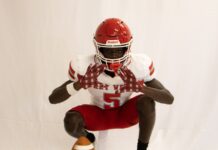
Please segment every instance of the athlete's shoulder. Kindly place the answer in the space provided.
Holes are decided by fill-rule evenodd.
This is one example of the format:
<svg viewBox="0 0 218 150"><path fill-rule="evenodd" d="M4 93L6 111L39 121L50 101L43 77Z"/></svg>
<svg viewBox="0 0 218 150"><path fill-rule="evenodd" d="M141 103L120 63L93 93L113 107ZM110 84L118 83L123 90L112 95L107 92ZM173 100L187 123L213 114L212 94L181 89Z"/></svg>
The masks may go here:
<svg viewBox="0 0 218 150"><path fill-rule="evenodd" d="M70 80L74 80L73 81L77 80L77 75L80 74L78 75L83 75L85 74L88 67L91 63L94 63L94 55L81 55L77 54L79 55L74 55L74 58L73 56L71 60L70 60L68 73Z"/></svg>
<svg viewBox="0 0 218 150"><path fill-rule="evenodd" d="M131 62L129 66L129 67L132 71L134 74L138 76L138 78L142 78L146 81L149 81L153 79L154 75L153 76L154 72L154 66L153 61L148 55L144 54L131 54L132 60L131 58Z"/></svg>
<svg viewBox="0 0 218 150"><path fill-rule="evenodd" d="M141 65L145 67L149 67L153 61L152 60L148 55L141 53L143 54L138 53L140 54L133 54L135 53L131 54L132 58L132 62L133 64L137 64Z"/></svg>

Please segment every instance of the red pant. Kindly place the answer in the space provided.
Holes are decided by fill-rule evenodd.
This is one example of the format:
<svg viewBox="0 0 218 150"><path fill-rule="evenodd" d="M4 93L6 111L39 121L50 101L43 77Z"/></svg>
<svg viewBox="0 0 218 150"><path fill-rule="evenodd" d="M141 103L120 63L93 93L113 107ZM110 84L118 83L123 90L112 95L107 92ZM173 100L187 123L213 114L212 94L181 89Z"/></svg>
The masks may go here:
<svg viewBox="0 0 218 150"><path fill-rule="evenodd" d="M134 125L138 123L139 118L138 117L138 113L136 108L136 104L137 100L140 96L140 95L137 96L132 98L128 101L122 106L117 108L111 109L102 109L96 106L86 104L75 107L70 110L71 111L77 111L81 113L84 119L85 123L85 128L88 130L97 131L110 129L121 128L126 128Z"/></svg>

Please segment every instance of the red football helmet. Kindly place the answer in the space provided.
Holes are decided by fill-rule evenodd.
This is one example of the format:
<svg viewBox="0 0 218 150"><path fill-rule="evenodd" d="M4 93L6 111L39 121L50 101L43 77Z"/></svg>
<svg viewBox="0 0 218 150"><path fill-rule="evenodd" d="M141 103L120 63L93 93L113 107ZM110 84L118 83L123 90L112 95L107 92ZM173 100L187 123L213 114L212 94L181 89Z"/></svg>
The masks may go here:
<svg viewBox="0 0 218 150"><path fill-rule="evenodd" d="M94 43L96 47L97 54L96 55L97 60L101 63L102 63L106 64L107 68L107 70L116 72L120 67L128 65L130 61L130 49L132 41L132 35L127 25L121 20L117 18L111 18L104 20L98 27L94 36ZM103 53L112 52L112 50L118 51L122 51L122 54L117 57L109 57Z"/></svg>

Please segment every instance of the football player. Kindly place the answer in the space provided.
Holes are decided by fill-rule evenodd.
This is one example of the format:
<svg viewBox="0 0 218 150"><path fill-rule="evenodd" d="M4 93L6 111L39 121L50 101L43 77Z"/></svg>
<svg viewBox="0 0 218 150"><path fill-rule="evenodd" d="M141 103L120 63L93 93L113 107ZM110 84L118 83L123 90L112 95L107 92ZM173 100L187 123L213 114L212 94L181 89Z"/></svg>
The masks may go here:
<svg viewBox="0 0 218 150"><path fill-rule="evenodd" d="M103 21L98 27L94 36L94 42L96 49L96 54L89 56L83 55L74 57L70 62L69 67L69 80L62 85L56 88L49 97L50 103L54 104L63 102L76 93L81 89L87 89L91 94L92 104L84 104L71 108L66 114L64 120L65 130L72 136L78 139L71 150L81 149L86 150L94 150L93 142L95 141L95 135L90 131L96 131L123 128L127 128L137 124L139 124L139 132L137 150L147 150L148 145L155 121L155 103L157 102L167 104L172 104L174 99L172 95L154 76L155 73L153 61L145 54L132 54L131 51L132 35L127 25L121 20L117 18L110 18ZM134 92L136 96L131 96Z"/></svg>

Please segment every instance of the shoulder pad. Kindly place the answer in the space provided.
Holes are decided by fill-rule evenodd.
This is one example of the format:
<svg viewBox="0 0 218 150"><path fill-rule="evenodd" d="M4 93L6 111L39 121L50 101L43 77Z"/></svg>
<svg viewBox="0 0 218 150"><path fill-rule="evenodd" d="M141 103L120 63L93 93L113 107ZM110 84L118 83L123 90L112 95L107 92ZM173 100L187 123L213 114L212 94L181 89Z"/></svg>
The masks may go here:
<svg viewBox="0 0 218 150"><path fill-rule="evenodd" d="M78 79L78 75L83 75L85 74L88 67L91 63L94 63L94 55L77 55L70 61L68 73L69 79L73 81L77 81Z"/></svg>
<svg viewBox="0 0 218 150"><path fill-rule="evenodd" d="M141 80L142 79L146 82L151 80L155 77L153 75L154 73L154 69L153 60L152 62L151 58L144 54L132 54L132 57L131 62L128 67L135 75L137 79Z"/></svg>

